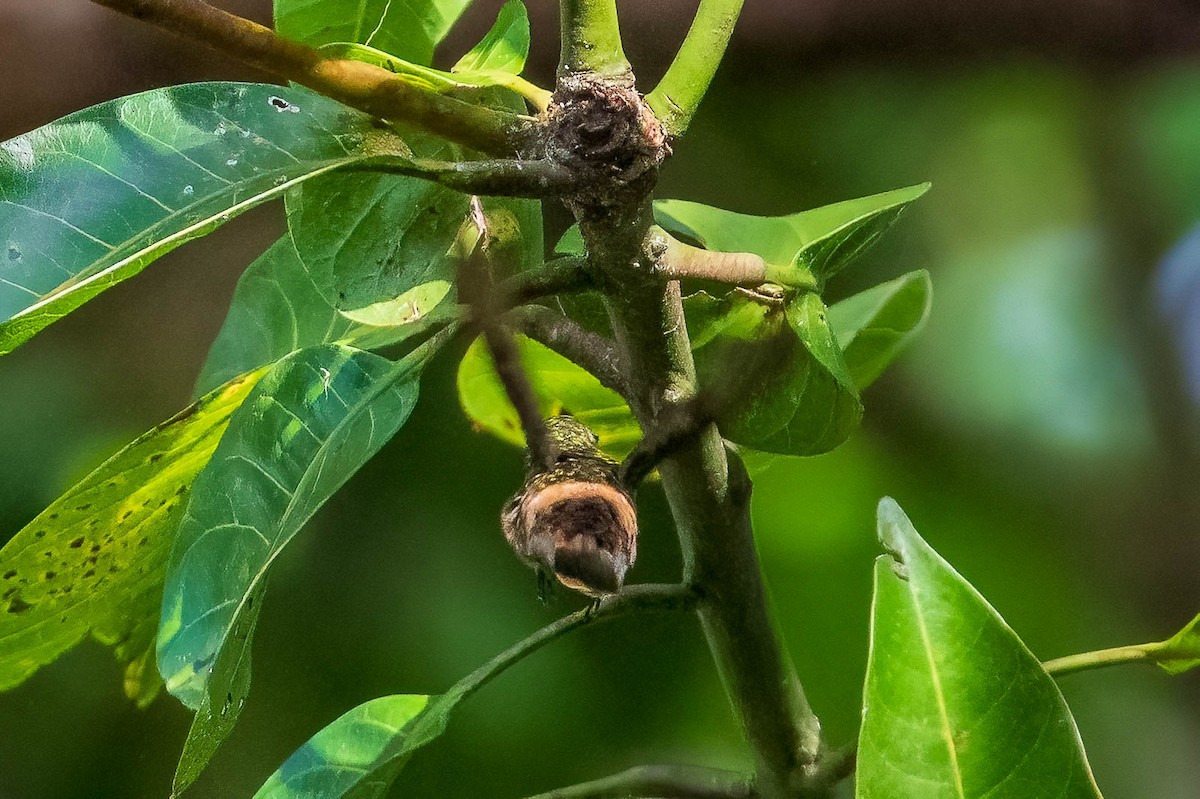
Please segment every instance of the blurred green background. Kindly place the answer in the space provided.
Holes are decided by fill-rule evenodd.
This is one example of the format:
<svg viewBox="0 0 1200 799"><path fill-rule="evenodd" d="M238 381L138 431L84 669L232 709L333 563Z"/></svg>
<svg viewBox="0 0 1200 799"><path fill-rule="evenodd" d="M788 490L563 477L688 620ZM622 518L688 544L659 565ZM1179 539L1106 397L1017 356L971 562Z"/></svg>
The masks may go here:
<svg viewBox="0 0 1200 799"><path fill-rule="evenodd" d="M1177 266L1174 325L1165 324L1155 288L1161 259L1200 219L1200 11L1185 2L1062 0L1030 3L750 2L726 68L664 174L660 193L752 213L783 213L931 179L934 185L874 253L831 286L832 300L919 266L933 271L934 315L918 345L866 395L866 425L839 451L816 459L780 460L756 480L754 504L759 547L788 646L833 743L849 740L856 727L867 640L874 504L884 493L897 497L926 538L977 586L1041 657L1168 636L1200 610L1200 462L1194 397L1187 391L1188 321L1200 317L1198 247ZM351 706L384 693L436 693L505 646L579 604L573 597L540 606L531 574L510 554L499 532L497 510L522 479L520 453L470 430L454 397L454 357L445 357L426 379L420 409L393 442L320 513L278 562L255 645L255 688L240 726L195 791L195 797L247 797L300 742ZM619 621L570 636L519 665L461 709L446 736L413 757L394 796L518 797L647 762L697 762L744 768L749 760L696 624L690 618L661 616ZM241 269L280 232L281 213L264 208L169 256L0 361L0 542L108 453L184 406ZM140 712L122 698L118 668L106 649L88 642L0 699L0 799L165 796L190 715L168 696ZM0 7L0 140L9 138L78 108L129 92L188 80L262 77L79 0L4 0ZM1196 799L1200 794L1200 678L1131 667L1063 680L1101 787L1110 799ZM647 85L662 70L695 2L625 3L629 49ZM672 580L679 554L660 493L643 489L639 581ZM557 40L553 2L530 0L536 46L530 76L548 84ZM441 56L449 64L488 25L499 3L479 1ZM221 3L265 22L267 0Z"/></svg>

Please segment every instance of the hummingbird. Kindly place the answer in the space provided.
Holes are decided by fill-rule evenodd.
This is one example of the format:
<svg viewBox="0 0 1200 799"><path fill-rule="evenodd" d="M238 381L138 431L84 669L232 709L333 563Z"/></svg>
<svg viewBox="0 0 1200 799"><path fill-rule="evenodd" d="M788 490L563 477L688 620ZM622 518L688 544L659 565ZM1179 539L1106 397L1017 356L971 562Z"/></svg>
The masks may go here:
<svg viewBox="0 0 1200 799"><path fill-rule="evenodd" d="M530 461L525 483L520 491L505 504L501 518L504 536L521 559L538 571L540 580L553 576L560 584L596 599L618 592L637 556L637 515L633 498L620 479L620 464L599 451L597 434L569 414L545 419L546 431L558 451L551 467Z"/></svg>

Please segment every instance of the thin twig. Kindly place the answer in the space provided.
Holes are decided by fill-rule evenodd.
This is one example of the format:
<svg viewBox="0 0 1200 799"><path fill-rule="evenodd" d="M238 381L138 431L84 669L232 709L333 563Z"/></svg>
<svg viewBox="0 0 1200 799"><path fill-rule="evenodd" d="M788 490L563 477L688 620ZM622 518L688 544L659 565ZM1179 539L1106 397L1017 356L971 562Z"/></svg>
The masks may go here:
<svg viewBox="0 0 1200 799"><path fill-rule="evenodd" d="M1064 656L1046 661L1042 665L1046 672L1056 678L1077 672L1115 665L1138 662L1155 662L1152 649L1161 644L1145 644L1119 647Z"/></svg>
<svg viewBox="0 0 1200 799"><path fill-rule="evenodd" d="M722 59L740 13L743 0L701 0L692 24L678 53L662 79L646 99L670 135L678 136L686 130L710 84Z"/></svg>
<svg viewBox="0 0 1200 799"><path fill-rule="evenodd" d="M700 595L692 586L680 584L644 584L625 587L618 593L605 596L593 606L570 614L542 628L498 655L460 680L443 695L451 702L458 702L480 689L515 663L568 632L589 624L607 620L638 611L691 610L700 602Z"/></svg>
<svg viewBox="0 0 1200 799"><path fill-rule="evenodd" d="M710 395L702 392L687 402L666 407L658 416L653 427L620 465L619 478L628 491L633 492L661 461L692 443L708 424L714 422L716 417L709 403Z"/></svg>
<svg viewBox="0 0 1200 799"><path fill-rule="evenodd" d="M575 363L598 379L602 385L626 397L628 391L621 359L615 345L608 339L583 327L565 315L543 306L525 305L509 311L504 317L515 329Z"/></svg>
<svg viewBox="0 0 1200 799"><path fill-rule="evenodd" d="M489 154L510 156L528 148L536 133L537 121L533 118L478 106L416 87L404 78L378 66L351 60L327 58L315 49L286 38L261 25L213 7L200 0L92 0L102 5L225 52L249 65L303 85L379 117L411 123L447 139Z"/></svg>
<svg viewBox="0 0 1200 799"><path fill-rule="evenodd" d="M537 396L521 362L520 354L511 332L500 319L496 293L486 261L486 254L490 244L488 231L478 200L473 199L474 216L481 232L481 242L474 252L461 262L458 279L459 298L470 308L474 324L481 332L492 359L497 375L518 415L525 437L527 450L532 463L542 470L553 469L560 452L549 434L539 406Z"/></svg>
<svg viewBox="0 0 1200 799"><path fill-rule="evenodd" d="M537 268L524 270L497 284L498 302L502 308L512 308L553 295L580 292L592 287L591 277L586 271L586 259L578 256L563 256L549 261Z"/></svg>
<svg viewBox="0 0 1200 799"><path fill-rule="evenodd" d="M690 766L668 765L642 765L608 777L540 794L528 799L627 799L631 797L671 797L675 799L758 799L751 778L743 774L717 769Z"/></svg>

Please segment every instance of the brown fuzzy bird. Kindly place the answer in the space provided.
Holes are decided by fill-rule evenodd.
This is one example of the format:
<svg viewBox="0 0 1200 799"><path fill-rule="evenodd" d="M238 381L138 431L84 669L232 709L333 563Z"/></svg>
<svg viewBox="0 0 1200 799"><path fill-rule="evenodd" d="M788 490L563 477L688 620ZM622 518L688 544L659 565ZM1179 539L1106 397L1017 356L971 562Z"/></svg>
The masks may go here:
<svg viewBox="0 0 1200 799"><path fill-rule="evenodd" d="M542 575L552 574L563 585L595 598L618 592L637 555L637 517L634 501L618 477L619 464L598 451L596 434L572 417L564 415L546 419L546 429L558 452L550 470L532 463L523 489L506 504L501 516L504 535L519 556Z"/></svg>

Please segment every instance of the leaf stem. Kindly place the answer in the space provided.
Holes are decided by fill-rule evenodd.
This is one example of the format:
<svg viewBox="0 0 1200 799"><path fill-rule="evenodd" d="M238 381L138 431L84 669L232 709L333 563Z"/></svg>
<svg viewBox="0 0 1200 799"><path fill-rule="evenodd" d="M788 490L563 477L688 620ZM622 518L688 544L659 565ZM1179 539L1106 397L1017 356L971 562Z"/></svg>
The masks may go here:
<svg viewBox="0 0 1200 799"><path fill-rule="evenodd" d="M657 271L668 279L694 278L751 287L768 282L812 291L819 288L818 282L810 270L799 266L770 264L758 255L750 253L732 253L708 250L695 247L678 240L659 227L651 232L662 240L662 254L656 265Z"/></svg>
<svg viewBox="0 0 1200 799"><path fill-rule="evenodd" d="M460 680L443 695L451 705L471 695L513 665L547 644L574 630L592 623L613 619L632 612L645 611L687 610L696 607L700 600L700 595L693 586L682 584L644 584L628 586L618 593L604 597L594 609L586 608L568 615L542 628L493 658Z"/></svg>
<svg viewBox="0 0 1200 799"><path fill-rule="evenodd" d="M754 788L752 779L746 775L724 770L692 766L668 765L642 765L608 777L536 795L528 799L626 799L630 797L653 797L668 796L678 799L757 799L758 795Z"/></svg>
<svg viewBox="0 0 1200 799"><path fill-rule="evenodd" d="M540 267L522 271L499 283L496 287L501 307L512 308L552 295L582 291L592 286L591 279L585 269L587 259L577 256L564 256L548 261Z"/></svg>
<svg viewBox="0 0 1200 799"><path fill-rule="evenodd" d="M709 86L722 59L743 5L743 0L701 0L692 24L675 58L660 82L645 99L670 135L677 136L685 132Z"/></svg>
<svg viewBox="0 0 1200 799"><path fill-rule="evenodd" d="M561 54L559 69L560 77L571 73L590 72L609 77L626 76L630 74L630 66L623 52L615 0L560 0Z"/></svg>
<svg viewBox="0 0 1200 799"><path fill-rule="evenodd" d="M327 58L318 50L280 36L264 26L213 7L201 0L92 0L98 4L147 22L186 38L195 39L286 80L294 81L373 115L412 124L454 142L494 155L513 155L527 147L536 134L537 122L533 118L478 106L423 89L381 67L359 61Z"/></svg>
<svg viewBox="0 0 1200 799"><path fill-rule="evenodd" d="M1147 644L1123 646L1065 656L1046 661L1042 665L1047 672L1056 678L1069 674L1110 666L1138 662L1155 662L1154 649L1160 644Z"/></svg>

